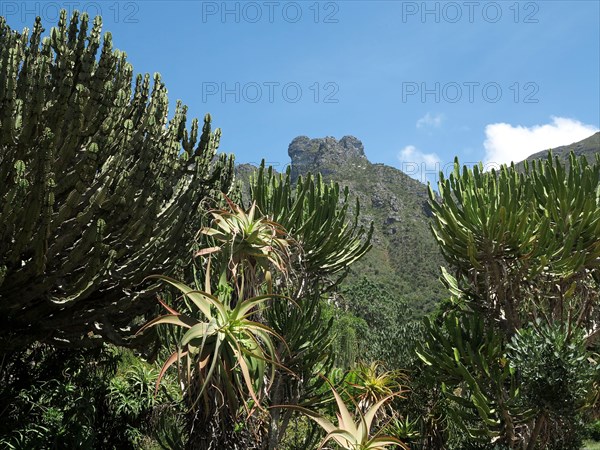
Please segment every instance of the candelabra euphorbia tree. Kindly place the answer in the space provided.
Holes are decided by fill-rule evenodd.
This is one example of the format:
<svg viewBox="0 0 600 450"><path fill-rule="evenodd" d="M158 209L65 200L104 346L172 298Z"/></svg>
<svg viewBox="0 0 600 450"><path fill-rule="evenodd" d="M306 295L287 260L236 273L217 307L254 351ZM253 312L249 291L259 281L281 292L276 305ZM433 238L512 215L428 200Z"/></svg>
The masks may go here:
<svg viewBox="0 0 600 450"><path fill-rule="evenodd" d="M597 341L600 329L600 156L592 163L571 153L568 167L549 154L548 158L518 171L514 166L502 166L499 171L484 172L478 167L461 170L457 160L453 174L439 182L440 199L431 191L431 204L434 217L433 233L452 272L443 271L443 279L453 297L436 323L426 321L426 340L418 352L450 402L450 414L468 437L489 443L491 439L510 448L577 448L578 414L592 403L595 395L593 384L598 373L598 366L589 350Z"/></svg>
<svg viewBox="0 0 600 450"><path fill-rule="evenodd" d="M221 130L211 131L211 117L207 115L201 128L195 118L187 128L186 107L178 102L169 121L167 91L158 74L135 77L124 52L113 49L110 32L101 36L101 17L96 17L92 24L86 14L74 13L69 21L64 10L57 25L46 37L39 17L31 31L15 32L0 16L0 349L20 348L37 339L71 346L88 345L108 339L119 343L128 337L131 319L155 304L146 300L154 287L140 284L149 273L171 273L178 260L192 257L188 244L199 226L199 214L205 198L230 187L233 159L216 155Z"/></svg>

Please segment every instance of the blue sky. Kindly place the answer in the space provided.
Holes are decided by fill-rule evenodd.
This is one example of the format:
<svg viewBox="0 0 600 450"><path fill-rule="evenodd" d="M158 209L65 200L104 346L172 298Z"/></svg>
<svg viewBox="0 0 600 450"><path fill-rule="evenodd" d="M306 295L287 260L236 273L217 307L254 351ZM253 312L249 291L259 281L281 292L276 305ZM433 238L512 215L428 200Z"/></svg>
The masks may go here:
<svg viewBox="0 0 600 450"><path fill-rule="evenodd" d="M462 162L500 163L523 158L542 149L581 140L600 128L600 1L405 2L397 1L280 2L276 1L241 2L163 1L29 2L1 0L0 12L14 29L32 25L35 15L41 15L47 29L56 23L57 6L103 14L105 31L111 31L116 47L126 52L136 72L161 72L173 105L177 98L189 106L191 116L201 117L210 111L214 125L223 128L221 151L235 153L238 162L258 162L262 158L281 167L289 163L286 147L298 134L314 137L354 135L363 141L368 159L401 168L418 178L451 162L456 154Z"/></svg>

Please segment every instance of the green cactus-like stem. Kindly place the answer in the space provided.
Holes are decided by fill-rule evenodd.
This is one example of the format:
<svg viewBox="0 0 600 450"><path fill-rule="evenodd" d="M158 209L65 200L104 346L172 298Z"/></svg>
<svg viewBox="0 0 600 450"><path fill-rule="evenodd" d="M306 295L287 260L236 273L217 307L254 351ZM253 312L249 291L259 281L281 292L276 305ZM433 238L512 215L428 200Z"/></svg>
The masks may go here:
<svg viewBox="0 0 600 450"><path fill-rule="evenodd" d="M126 328L133 318L155 304L147 299L154 287L140 286L146 275L171 272L176 262L189 256L189 243L198 227L201 203L204 199L230 187L233 171L232 157L216 156L221 130L211 131L211 117L206 115L201 133L196 118L187 130L187 108L178 102L173 116L169 121L167 91L158 74L133 77L133 70L124 53L113 49L111 34L101 35L101 20L98 16L91 25L88 15L75 12L69 22L64 10L57 25L46 38L39 17L31 32L15 33L0 16L0 350L17 348L35 340L57 341L70 345L89 345L91 335L125 339L129 335L118 330Z"/></svg>

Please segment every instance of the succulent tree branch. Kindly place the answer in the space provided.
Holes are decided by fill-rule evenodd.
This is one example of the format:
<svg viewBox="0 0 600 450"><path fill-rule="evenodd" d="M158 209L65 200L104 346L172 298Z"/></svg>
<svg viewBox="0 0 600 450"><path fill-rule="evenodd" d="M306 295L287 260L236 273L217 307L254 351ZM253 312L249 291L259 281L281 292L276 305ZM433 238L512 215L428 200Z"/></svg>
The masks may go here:
<svg viewBox="0 0 600 450"><path fill-rule="evenodd" d="M0 348L17 348L35 340L56 341L76 346L96 334L108 340L127 339L130 320L155 305L149 299L155 288L140 284L150 273L170 273L178 261L192 256L188 245L199 225L198 212L205 197L229 188L233 172L233 159L216 153L221 131L211 132L211 118L207 114L201 131L197 119L187 129L187 108L177 101L173 117L169 119L167 91L158 74L133 77L133 69L123 52L113 49L110 32L101 37L101 20L98 16L91 24L87 15L75 12L69 20L64 10L57 26L44 38L41 20L37 18L32 31L13 32L0 17Z"/></svg>

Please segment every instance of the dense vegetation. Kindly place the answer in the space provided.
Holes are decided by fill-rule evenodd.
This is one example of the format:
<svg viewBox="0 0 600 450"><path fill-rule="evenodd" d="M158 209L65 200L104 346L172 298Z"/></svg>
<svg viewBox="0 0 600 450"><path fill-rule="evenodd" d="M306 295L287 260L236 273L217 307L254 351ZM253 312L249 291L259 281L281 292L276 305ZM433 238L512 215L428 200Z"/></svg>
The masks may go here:
<svg viewBox="0 0 600 450"><path fill-rule="evenodd" d="M157 74L150 88L150 77L138 75L133 83L133 69L122 52L114 50L109 32L101 40L101 22L98 17L91 26L87 15L74 14L69 23L65 12L48 37L42 38L43 26L38 18L30 34L11 31L0 17L0 212L0 342L5 347L21 348L37 340L57 344L89 346L108 340L121 344L122 332L134 318L147 310L155 288L139 285L146 275L153 272L168 273L178 264L188 264L189 255L183 242L189 242L199 226L196 212L207 197L229 187L233 160L224 156L215 160L220 131L212 133L208 114L200 133L197 119L186 129L186 108L178 103L172 119L167 121L168 105L166 89Z"/></svg>
<svg viewBox="0 0 600 450"><path fill-rule="evenodd" d="M525 165L525 173L520 173L513 167L502 167L499 172L482 173L477 169L460 171L458 164L449 179L440 181L441 204L432 199L435 221L434 234L454 274L444 273L445 282L453 295L436 325L426 320L426 342L418 353L437 379L444 384L443 390L450 403L450 410L471 438L490 439L509 448L575 448L579 446L581 412L597 400L593 384L598 382L598 359L590 352L599 336L600 226L600 154L593 165L572 155L569 170L550 154L546 161Z"/></svg>
<svg viewBox="0 0 600 450"><path fill-rule="evenodd" d="M414 276L426 292L445 293L416 315L409 311L423 293L404 295L411 285L373 278L382 253L372 252L372 242L383 237L365 217L378 221L377 211L361 208L365 198L317 174L277 173L261 164L244 187L233 183L232 157L216 156L220 131L211 132L209 115L200 134L196 120L186 129L185 107L178 104L170 121L165 89L157 76L151 93L147 75L132 85L132 70L122 53L113 50L106 33L100 56L100 19L88 31L88 16L75 13L69 24L65 13L46 39L38 19L31 35L15 33L0 20L0 313L0 446L8 448L285 449L337 448L350 449L416 448L425 449L579 449L584 438L598 439L600 375L600 155L592 161L571 154L568 166L552 156L519 169L512 166L485 173L456 165L453 173L439 182L439 194L430 191L426 212L431 218L431 233L439 250L427 252L427 265L445 259L435 290ZM368 184L366 166L352 175L354 182ZM421 262L395 268L414 272ZM424 206L404 193L403 203ZM424 258L411 247L410 258Z"/></svg>

